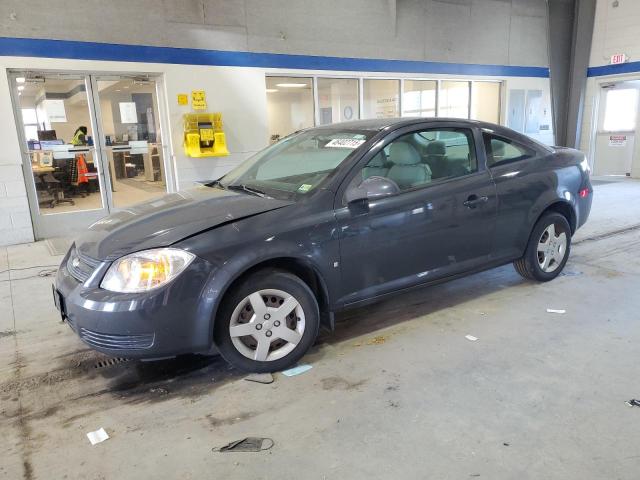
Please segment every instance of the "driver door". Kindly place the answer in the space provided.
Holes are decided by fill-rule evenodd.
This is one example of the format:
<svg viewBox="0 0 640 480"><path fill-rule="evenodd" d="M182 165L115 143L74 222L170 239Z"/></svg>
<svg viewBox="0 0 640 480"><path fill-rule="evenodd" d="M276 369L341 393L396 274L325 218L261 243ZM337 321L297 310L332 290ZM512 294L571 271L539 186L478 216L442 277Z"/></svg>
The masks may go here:
<svg viewBox="0 0 640 480"><path fill-rule="evenodd" d="M350 177L345 179L336 197L336 215L339 233L342 284L340 304L350 304L382 294L476 268L488 262L497 214L497 201L495 185L485 166L484 153L480 149L479 135L474 129L448 124L441 127L418 129L414 126L397 132L383 144L375 147L365 156ZM388 196L357 200L347 204L344 197L348 189L357 187L366 177L381 176L391 180L398 186L397 193Z"/></svg>

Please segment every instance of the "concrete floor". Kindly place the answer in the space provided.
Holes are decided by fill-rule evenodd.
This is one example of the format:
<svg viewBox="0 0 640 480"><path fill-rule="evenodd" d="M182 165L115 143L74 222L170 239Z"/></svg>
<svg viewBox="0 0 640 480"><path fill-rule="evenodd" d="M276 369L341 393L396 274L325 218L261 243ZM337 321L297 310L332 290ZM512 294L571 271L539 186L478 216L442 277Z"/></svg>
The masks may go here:
<svg viewBox="0 0 640 480"><path fill-rule="evenodd" d="M104 364L106 358L87 349L57 317L51 303L47 269L57 263L43 242L0 249L0 478L130 479L147 478L331 479L390 478L589 479L596 478L637 479L640 471L640 408L629 408L624 401L640 396L637 362L640 352L640 295L640 227L640 181L597 185L592 221L578 234L565 275L548 284L527 283L509 265L435 287L418 290L369 307L341 314L336 332L324 335L305 360L314 369L290 379L278 373L270 386L248 382L218 358L188 357L153 363L131 362ZM276 446L261 453L215 453L210 449L247 436L272 437ZM104 426L111 439L92 447L84 434ZM546 308L566 309L566 314L547 314ZM479 337L475 343L464 338L467 333Z"/></svg>

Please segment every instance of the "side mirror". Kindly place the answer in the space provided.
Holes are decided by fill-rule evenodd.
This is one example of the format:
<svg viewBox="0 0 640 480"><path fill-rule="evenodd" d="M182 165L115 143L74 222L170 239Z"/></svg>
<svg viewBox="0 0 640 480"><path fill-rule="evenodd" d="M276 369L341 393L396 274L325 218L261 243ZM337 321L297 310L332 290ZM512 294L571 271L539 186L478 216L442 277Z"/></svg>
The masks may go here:
<svg viewBox="0 0 640 480"><path fill-rule="evenodd" d="M346 203L350 204L357 201L373 199L394 195L400 192L398 185L392 180L384 177L377 176L373 176L366 179L357 186L348 189L345 195Z"/></svg>

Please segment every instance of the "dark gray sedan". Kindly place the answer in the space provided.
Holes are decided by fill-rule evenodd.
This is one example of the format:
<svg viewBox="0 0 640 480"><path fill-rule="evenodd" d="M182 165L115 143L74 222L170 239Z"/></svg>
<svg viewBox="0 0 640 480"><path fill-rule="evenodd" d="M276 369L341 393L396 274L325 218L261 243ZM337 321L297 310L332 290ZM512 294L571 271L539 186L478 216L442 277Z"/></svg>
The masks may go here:
<svg viewBox="0 0 640 480"><path fill-rule="evenodd" d="M239 369L258 372L276 371L296 363L314 342L321 324L333 329L334 311L417 286L435 283L512 262L523 277L540 281L552 280L561 272L568 258L572 234L587 220L593 198L588 165L582 152L565 148L550 148L503 127L480 122L451 119L382 119L339 124L298 132L265 149L222 178L195 189L174 194L114 214L95 223L70 249L57 274L53 295L63 317L86 344L109 355L143 358L163 358L184 353L217 352Z"/></svg>

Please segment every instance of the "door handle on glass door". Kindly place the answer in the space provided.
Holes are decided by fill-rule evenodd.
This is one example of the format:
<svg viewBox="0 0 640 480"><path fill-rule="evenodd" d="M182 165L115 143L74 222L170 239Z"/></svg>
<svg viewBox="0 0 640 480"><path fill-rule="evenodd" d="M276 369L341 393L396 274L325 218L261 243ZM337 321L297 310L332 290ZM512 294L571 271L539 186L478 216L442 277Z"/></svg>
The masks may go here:
<svg viewBox="0 0 640 480"><path fill-rule="evenodd" d="M478 205L482 203L486 203L488 201L488 197L486 196L480 196L480 197L474 194L469 196L465 202L463 202L463 205L469 208L474 208Z"/></svg>

